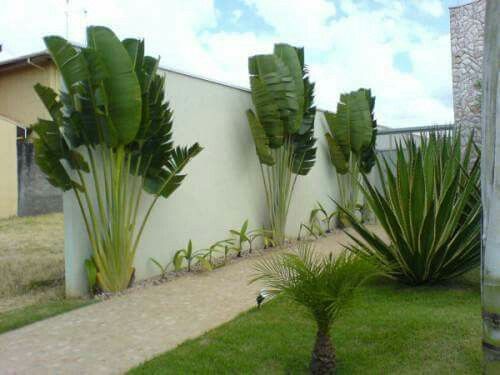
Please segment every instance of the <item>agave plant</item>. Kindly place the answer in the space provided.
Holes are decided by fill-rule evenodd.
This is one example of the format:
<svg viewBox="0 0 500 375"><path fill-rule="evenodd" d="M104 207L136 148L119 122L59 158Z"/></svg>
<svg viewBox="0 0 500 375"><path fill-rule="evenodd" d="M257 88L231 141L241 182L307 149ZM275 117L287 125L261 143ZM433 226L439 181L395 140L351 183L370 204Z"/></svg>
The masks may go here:
<svg viewBox="0 0 500 375"><path fill-rule="evenodd" d="M187 164L202 148L196 143L190 147L174 147L172 140L172 112L165 100L164 77L157 72L158 60L144 55L144 41L134 39L119 40L109 28L94 26L87 29L87 47L75 47L63 38L54 35L43 39L62 77L65 89L59 94L37 83L35 89L50 115L52 120L39 120L33 127L34 132L35 160L51 184L65 191L72 190L78 202L92 249L92 256L86 267L89 273L89 281L93 278L101 290L111 292L123 290L130 284L134 273L133 261L145 226L153 208L160 197L167 198L179 187L185 176L180 173ZM144 191L153 196L144 215L138 214Z"/></svg>
<svg viewBox="0 0 500 375"><path fill-rule="evenodd" d="M253 56L249 58L249 67L251 91L255 111L247 110L247 117L260 163L268 210L269 222L275 242L280 245L284 242L287 217L297 177L307 175L314 164L316 153L314 133L314 120L316 109L313 105L314 93L314 84L309 81L308 73L304 63L304 50L285 44L275 44L273 54Z"/></svg>
<svg viewBox="0 0 500 375"><path fill-rule="evenodd" d="M375 97L371 97L371 89L360 89L347 94L342 94L335 113L325 112L325 118L327 122L329 131L325 135L327 140L331 161L336 171L339 194L339 203L353 215L358 215L364 206L360 202L360 194L359 183L361 179L361 173L369 173L375 163L376 122L374 115ZM344 223L341 210L337 211L338 223L341 227Z"/></svg>
<svg viewBox="0 0 500 375"><path fill-rule="evenodd" d="M281 294L306 308L317 324L317 333L312 355L310 367L312 374L329 374L335 372L335 351L331 341L330 332L333 324L342 311L351 300L357 287L361 285L372 272L368 264L355 256L344 253L335 257L331 254L322 258L314 254L313 249L310 244L300 243L297 252L287 253L264 259L257 263L255 267L257 274L251 282L262 281L266 288L266 294L273 295Z"/></svg>
<svg viewBox="0 0 500 375"><path fill-rule="evenodd" d="M480 255L480 239L481 201L479 181L480 173L480 154L471 137L463 151L460 134L453 135L447 134L441 135L433 134L427 137L423 135L419 138L409 137L396 146L397 159L394 167L386 160L377 163L382 182L380 188L375 187L365 176L363 191L364 196L386 234L389 240L385 241L356 220L349 211L344 210L358 236L348 234L356 244L349 247L353 252L376 263L387 276L411 285L432 283L456 277L479 265Z"/></svg>

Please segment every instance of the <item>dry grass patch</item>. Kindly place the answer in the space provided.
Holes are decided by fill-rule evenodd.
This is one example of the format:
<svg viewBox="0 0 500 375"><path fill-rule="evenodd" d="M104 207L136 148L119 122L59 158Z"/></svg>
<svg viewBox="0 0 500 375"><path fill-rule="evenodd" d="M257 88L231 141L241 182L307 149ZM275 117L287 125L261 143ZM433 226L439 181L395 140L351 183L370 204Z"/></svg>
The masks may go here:
<svg viewBox="0 0 500 375"><path fill-rule="evenodd" d="M17 217L0 220L0 308L13 304L17 300L28 300L37 302L42 295L60 295L58 280L62 280L64 273L64 265L63 248L64 244L63 225L63 217L60 213L30 217Z"/></svg>

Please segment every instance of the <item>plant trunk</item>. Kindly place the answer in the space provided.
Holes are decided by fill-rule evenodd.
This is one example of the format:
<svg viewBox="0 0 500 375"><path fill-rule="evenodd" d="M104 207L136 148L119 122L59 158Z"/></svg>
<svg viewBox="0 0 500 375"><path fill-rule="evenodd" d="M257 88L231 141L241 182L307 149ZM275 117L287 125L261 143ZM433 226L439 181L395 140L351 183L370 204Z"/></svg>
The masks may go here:
<svg viewBox="0 0 500 375"><path fill-rule="evenodd" d="M329 333L322 330L318 330L314 347L311 360L310 367L311 374L318 375L335 374L335 351L333 346L331 340Z"/></svg>
<svg viewBox="0 0 500 375"><path fill-rule="evenodd" d="M293 194L297 175L293 176L292 170L293 164L293 147L291 141L287 140L282 147L273 150L273 156L276 161L274 165L264 167L261 163L261 169L264 186L266 194L266 200L268 211L269 225L272 232L273 239L277 246L282 246L286 239L286 229L287 217L289 208Z"/></svg>
<svg viewBox="0 0 500 375"><path fill-rule="evenodd" d="M500 234L498 230L500 223L500 159L497 166L496 157L500 157L500 118L498 114L500 97L499 71L500 59L500 28L498 22L500 18L500 3L496 0L488 0L486 10L486 20L484 54L483 99L482 108L482 141L481 180L483 208L483 239L481 257L481 284L483 327L484 374L500 374Z"/></svg>

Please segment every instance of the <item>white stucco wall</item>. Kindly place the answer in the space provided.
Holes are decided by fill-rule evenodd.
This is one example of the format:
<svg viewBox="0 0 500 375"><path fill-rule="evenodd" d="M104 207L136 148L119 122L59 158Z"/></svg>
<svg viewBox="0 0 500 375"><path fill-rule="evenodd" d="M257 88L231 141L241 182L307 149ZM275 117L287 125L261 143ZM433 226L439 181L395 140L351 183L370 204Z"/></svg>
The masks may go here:
<svg viewBox="0 0 500 375"><path fill-rule="evenodd" d="M179 189L167 200L160 200L153 212L144 234L135 262L137 280L156 275L158 270L150 260L151 256L164 264L170 261L175 251L185 246L190 238L195 248L202 248L218 240L227 238L229 229L237 228L248 218L252 229L262 226L266 219L266 208L260 170L245 113L251 105L251 99L248 91L185 75L168 71L166 86L167 97L174 111L174 144L185 145L198 141L205 149L186 167L187 177ZM289 215L287 231L290 236L296 236L301 222L306 222L315 202L319 201L333 209L328 196L335 196L335 179L323 135L326 124L322 113L318 112L316 118L316 130L318 139L317 163L307 177L299 177ZM64 198L66 274L67 291L68 295L80 295L85 289L86 279L82 261L90 255L90 249L78 207L72 193L66 193Z"/></svg>

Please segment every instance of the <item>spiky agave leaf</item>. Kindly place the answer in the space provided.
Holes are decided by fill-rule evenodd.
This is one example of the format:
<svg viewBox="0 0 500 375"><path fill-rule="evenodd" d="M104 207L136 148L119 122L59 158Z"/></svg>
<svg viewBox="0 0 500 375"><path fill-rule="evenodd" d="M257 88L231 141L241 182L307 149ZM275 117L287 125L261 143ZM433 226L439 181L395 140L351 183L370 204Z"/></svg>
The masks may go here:
<svg viewBox="0 0 500 375"><path fill-rule="evenodd" d="M428 138L421 137L420 143L412 137L397 145L397 157L395 172L386 160L377 165L383 177L382 187L378 190L365 176L363 192L366 199L389 239L385 241L362 225L344 208L345 213L359 237L347 234L355 241L355 245L348 247L354 252L375 262L388 276L412 285L438 282L456 277L477 266L480 258L480 233L481 201L479 191L479 153L475 163L469 163L470 156L468 152L462 154L460 143L460 134L452 135L433 135ZM472 137L466 149L471 149Z"/></svg>

